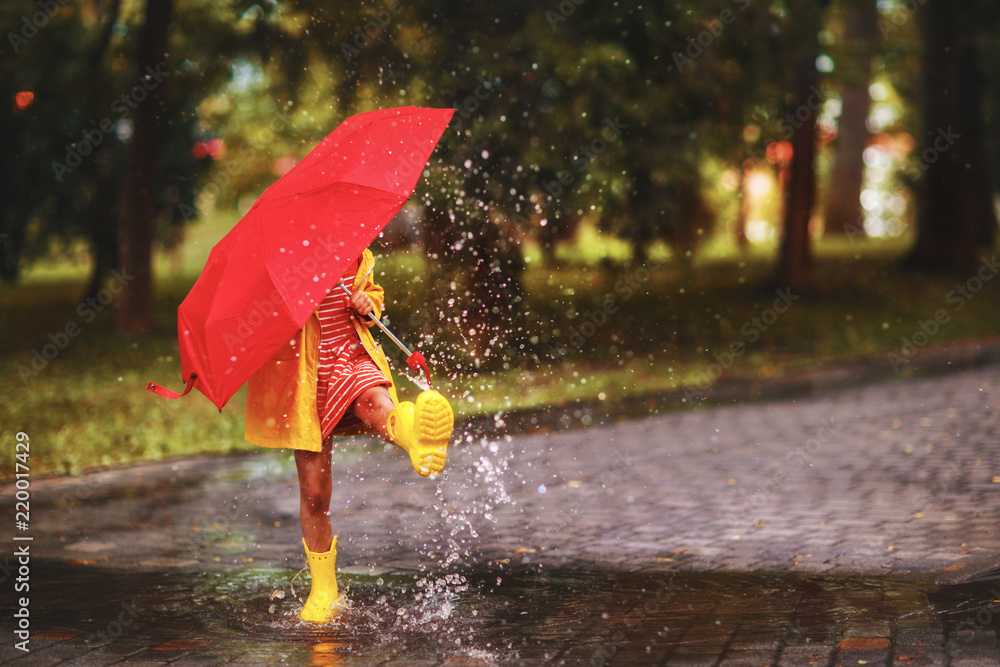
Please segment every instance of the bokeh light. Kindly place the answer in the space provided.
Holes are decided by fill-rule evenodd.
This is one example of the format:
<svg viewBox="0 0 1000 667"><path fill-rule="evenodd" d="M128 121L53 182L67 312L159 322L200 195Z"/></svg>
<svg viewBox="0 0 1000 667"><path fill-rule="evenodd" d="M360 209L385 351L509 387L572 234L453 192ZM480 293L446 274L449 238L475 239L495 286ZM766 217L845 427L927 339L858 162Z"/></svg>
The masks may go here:
<svg viewBox="0 0 1000 667"><path fill-rule="evenodd" d="M15 106L18 111L23 111L34 102L34 93L30 91L21 91L15 94Z"/></svg>

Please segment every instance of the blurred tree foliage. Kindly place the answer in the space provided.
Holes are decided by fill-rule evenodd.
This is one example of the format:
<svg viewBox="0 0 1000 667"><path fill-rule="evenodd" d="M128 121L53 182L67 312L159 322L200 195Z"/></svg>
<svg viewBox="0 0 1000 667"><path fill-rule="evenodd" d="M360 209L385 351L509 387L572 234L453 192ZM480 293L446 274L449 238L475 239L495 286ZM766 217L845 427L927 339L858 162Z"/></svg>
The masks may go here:
<svg viewBox="0 0 1000 667"><path fill-rule="evenodd" d="M873 0L838 0L823 14L819 0L709 0L702 2L642 3L587 0L434 2L391 0L331 4L320 0L215 3L208 0L175 0L165 72L163 160L155 204L158 242L168 247L202 207L248 206L252 200L347 115L373 108L409 104L456 108L456 116L415 199L422 214L421 238L441 279L462 305L477 355L484 360L491 346L487 322L503 313L518 318L523 262L517 242L527 234L541 243L551 261L554 242L570 237L585 216L629 241L639 262L655 242L665 242L681 260L690 258L721 216L707 196L710 163L744 173L746 167L776 169L765 149L794 133L789 120L802 104L803 81L815 81L823 101L839 92L842 81L864 88L863 57L830 43L843 36L844 11ZM119 201L130 118L114 103L136 86L134 61L143 2L100 0L54 5L49 17L34 0L12 0L0 10L5 35L0 62L2 176L0 180L1 273L9 281L29 262L58 247L74 247L82 241L96 261L92 290L117 260L113 215ZM923 4L880 1L872 73L893 77L903 98L916 107L920 41L913 17ZM982 0L955 5L972 39L994 54L996 13ZM845 65L813 79L799 75L821 48ZM112 128L77 166L61 172L52 163L72 161L107 118ZM984 104L988 120L1000 97L993 80L986 76ZM1000 135L990 126L986 144L996 148Z"/></svg>
<svg viewBox="0 0 1000 667"><path fill-rule="evenodd" d="M203 131L197 105L232 77L232 62L254 44L252 36L238 30L237 15L212 2L181 2L171 22L169 54L156 75L138 80L135 56L143 3L113 0L66 3L13 0L0 9L4 37L0 50L0 93L3 97L0 145L4 152L0 167L0 232L4 234L0 270L5 279L15 281L24 265L54 251L78 251L82 241L96 266L88 290L95 291L112 268L118 266L116 229L126 144L132 135L135 110L145 99L149 87L162 85L165 95L163 150L154 202L158 242L169 248L181 239L180 228L190 220L195 191L210 164L193 156L192 144Z"/></svg>

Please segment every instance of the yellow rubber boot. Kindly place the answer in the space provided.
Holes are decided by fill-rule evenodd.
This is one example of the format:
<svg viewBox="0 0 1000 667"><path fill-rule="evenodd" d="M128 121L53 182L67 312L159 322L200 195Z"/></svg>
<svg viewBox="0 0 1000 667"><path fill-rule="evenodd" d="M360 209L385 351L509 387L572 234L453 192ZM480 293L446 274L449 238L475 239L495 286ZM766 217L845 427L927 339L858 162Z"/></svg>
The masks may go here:
<svg viewBox="0 0 1000 667"><path fill-rule="evenodd" d="M416 403L406 402L401 403L391 411L387 419L387 429L392 440L409 453L414 469L423 476L442 472L445 463L447 448L454 426L454 416L450 405L445 397L435 390L425 390L417 398Z"/></svg>
<svg viewBox="0 0 1000 667"><path fill-rule="evenodd" d="M312 581L310 594L300 614L302 620L312 623L325 623L331 620L334 615L333 605L339 598L336 576L336 539L334 536L329 551L322 553L318 553L310 551L303 538L303 542Z"/></svg>

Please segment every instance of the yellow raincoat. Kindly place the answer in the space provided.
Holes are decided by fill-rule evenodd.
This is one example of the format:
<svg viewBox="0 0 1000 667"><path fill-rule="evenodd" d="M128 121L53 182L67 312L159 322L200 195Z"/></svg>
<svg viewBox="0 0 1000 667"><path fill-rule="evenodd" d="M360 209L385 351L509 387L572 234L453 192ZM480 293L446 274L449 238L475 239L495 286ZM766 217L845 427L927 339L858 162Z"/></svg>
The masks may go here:
<svg viewBox="0 0 1000 667"><path fill-rule="evenodd" d="M269 448L289 448L320 452L322 447L321 425L317 407L317 373L320 333L319 320L314 313L299 332L250 378L247 384L247 410L245 424L245 439L252 444ZM366 248L352 286L352 291L362 290L370 299L374 308L373 315L380 318L384 300L384 290L372 280L370 270L374 263L374 256ZM375 323L362 320L352 312L352 321L365 349L390 383L389 391L394 403L398 404L398 399L386 357L368 329ZM348 412L334 430L334 434L343 435L376 432Z"/></svg>

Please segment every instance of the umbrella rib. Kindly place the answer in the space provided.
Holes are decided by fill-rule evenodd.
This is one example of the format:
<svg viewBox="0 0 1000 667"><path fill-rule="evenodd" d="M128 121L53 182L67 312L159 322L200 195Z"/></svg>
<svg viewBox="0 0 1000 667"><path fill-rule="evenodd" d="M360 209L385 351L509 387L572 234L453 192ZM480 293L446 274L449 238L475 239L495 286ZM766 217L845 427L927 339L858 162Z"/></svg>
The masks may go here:
<svg viewBox="0 0 1000 667"><path fill-rule="evenodd" d="M323 164L323 158L319 159L308 165L303 166L303 162L311 155L312 151L285 175L294 178L303 174ZM378 121L394 120L410 116L420 116L420 111L419 107L414 107L405 107L405 113L399 113L393 116L388 116ZM342 145L357 135L371 128L363 125L344 137L338 137L338 142ZM261 198L270 190L281 183L280 179L270 186L262 193ZM277 196L279 195L272 195L272 199L281 200L293 195ZM314 151L327 139L325 139L312 149ZM358 184L353 184L359 187L371 187ZM433 147L437 142L436 140L431 147L431 152L433 152ZM426 156L421 163L426 164ZM303 191L303 193L316 191ZM345 182L349 183L349 181L340 181Z"/></svg>
<svg viewBox="0 0 1000 667"><path fill-rule="evenodd" d="M266 207L271 203L281 202L290 199L312 194L340 186L347 185L371 192L383 194L387 196L404 200L409 199L409 196L403 196L402 194L366 185L344 181L338 181L338 182L322 186L309 190L301 190L289 195L279 196L271 196L269 201L260 203L262 206Z"/></svg>
<svg viewBox="0 0 1000 667"><path fill-rule="evenodd" d="M339 143L342 145L346 143L351 139L366 130L370 129L370 126L362 125L344 137L338 137ZM408 116L419 115L418 107L405 107L406 113L399 113L393 116L386 116L386 118L378 120L398 119ZM303 171L311 169L322 163L322 160L318 160L303 168ZM327 139L325 137L317 146L317 147Z"/></svg>

